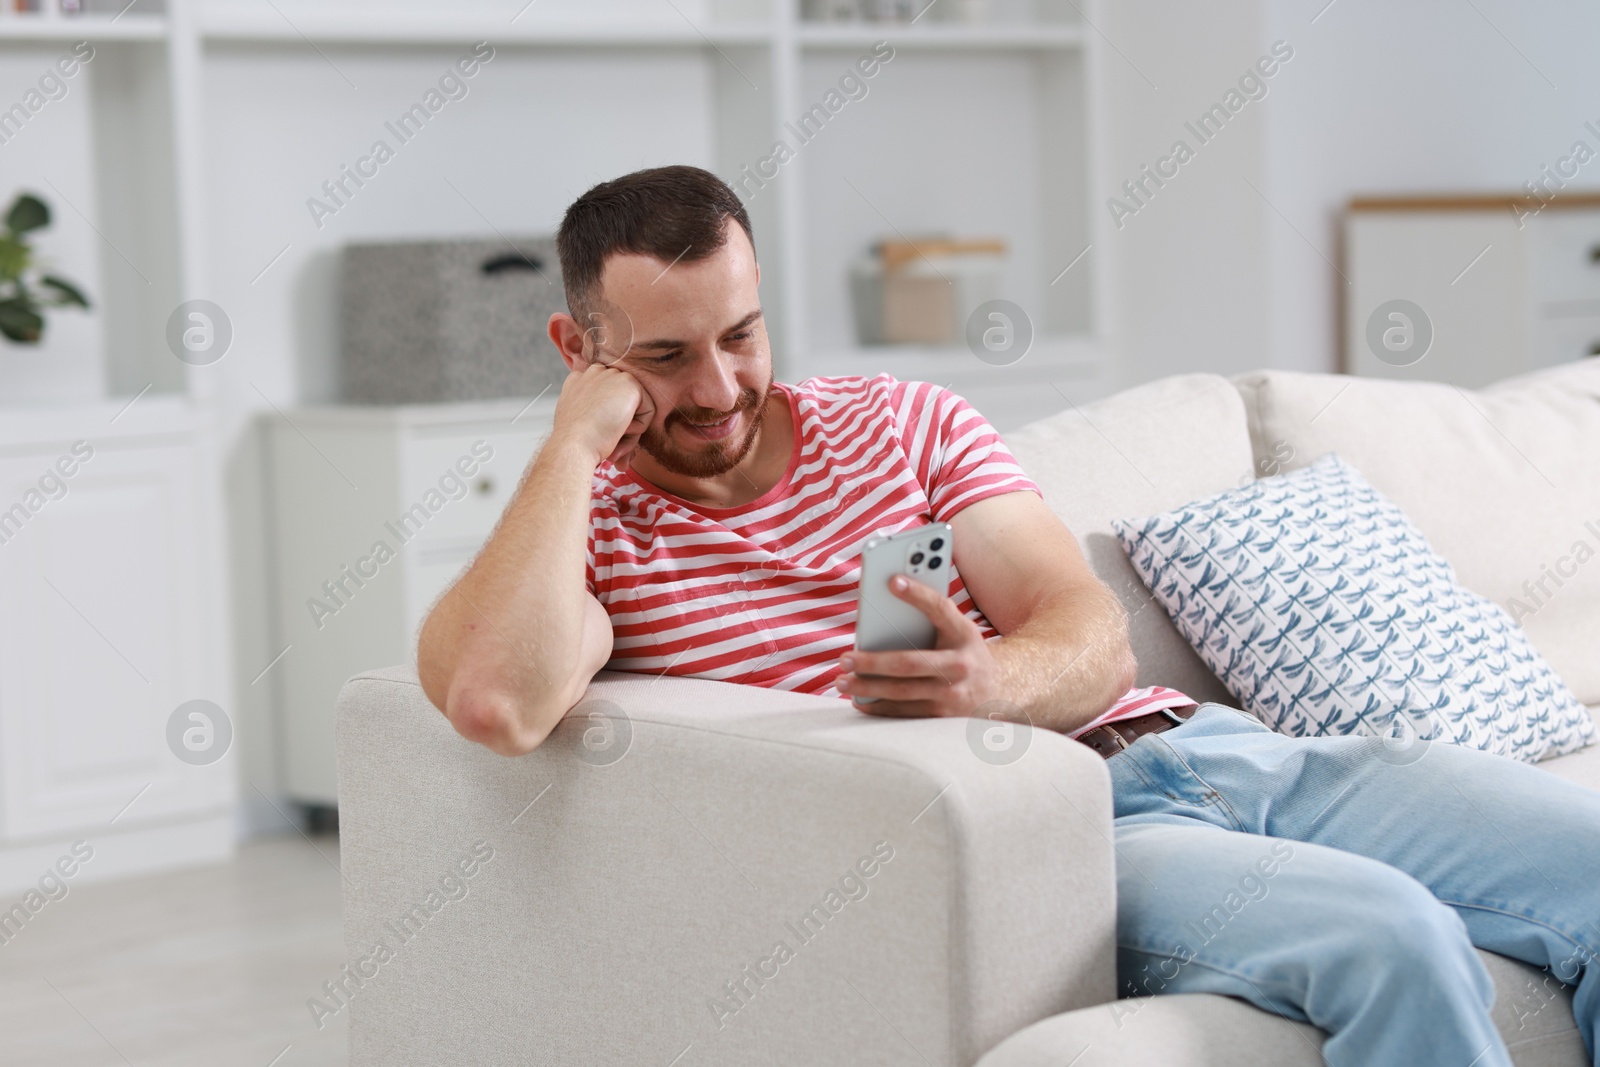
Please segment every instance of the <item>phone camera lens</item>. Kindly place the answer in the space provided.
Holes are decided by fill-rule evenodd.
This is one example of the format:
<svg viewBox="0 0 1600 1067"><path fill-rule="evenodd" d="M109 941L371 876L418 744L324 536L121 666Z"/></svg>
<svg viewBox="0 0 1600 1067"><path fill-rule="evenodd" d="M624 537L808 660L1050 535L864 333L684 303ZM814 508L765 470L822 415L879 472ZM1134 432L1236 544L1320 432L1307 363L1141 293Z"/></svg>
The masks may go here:
<svg viewBox="0 0 1600 1067"><path fill-rule="evenodd" d="M914 552L909 559L910 564L915 565L919 564L923 561L924 555L920 552Z"/></svg>
<svg viewBox="0 0 1600 1067"><path fill-rule="evenodd" d="M937 551L943 547L943 542L942 538L935 538L930 544L930 550Z"/></svg>
<svg viewBox="0 0 1600 1067"><path fill-rule="evenodd" d="M930 569L938 569L941 565L942 561L940 556L933 556L928 563Z"/></svg>

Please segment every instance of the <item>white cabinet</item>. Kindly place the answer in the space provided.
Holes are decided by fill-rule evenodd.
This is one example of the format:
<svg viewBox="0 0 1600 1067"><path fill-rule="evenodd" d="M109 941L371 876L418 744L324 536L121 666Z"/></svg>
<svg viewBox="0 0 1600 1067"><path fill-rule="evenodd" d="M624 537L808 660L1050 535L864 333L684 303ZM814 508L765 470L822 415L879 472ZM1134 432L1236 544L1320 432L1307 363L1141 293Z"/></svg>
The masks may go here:
<svg viewBox="0 0 1600 1067"><path fill-rule="evenodd" d="M1600 196L1559 196L1534 214L1525 199L1506 197L1415 198L1354 201L1346 223L1345 371L1359 375L1444 381L1471 388L1509 376L1600 353Z"/></svg>
<svg viewBox="0 0 1600 1067"><path fill-rule="evenodd" d="M283 732L283 788L294 800L319 805L337 804L334 702L346 678L362 670L415 660L417 633L432 603L471 561L499 519L529 461L552 426L555 397L391 408L336 406L291 410L267 421L270 505L277 660L269 670Z"/></svg>
<svg viewBox="0 0 1600 1067"><path fill-rule="evenodd" d="M211 699L228 711L203 620L206 574L192 407L177 398L151 398L113 423L121 404L0 415L0 600L7 608L0 616L0 892L31 884L75 839L85 839L97 852L82 870L90 880L226 855L232 849L233 756L200 766L184 762L168 746L168 720L179 706L193 699Z"/></svg>

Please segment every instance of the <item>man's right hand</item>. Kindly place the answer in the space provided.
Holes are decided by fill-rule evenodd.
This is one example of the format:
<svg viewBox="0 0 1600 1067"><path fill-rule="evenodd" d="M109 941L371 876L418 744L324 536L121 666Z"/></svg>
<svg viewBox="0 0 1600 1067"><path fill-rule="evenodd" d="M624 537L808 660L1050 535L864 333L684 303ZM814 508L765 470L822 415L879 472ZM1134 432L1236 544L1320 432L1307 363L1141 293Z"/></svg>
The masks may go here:
<svg viewBox="0 0 1600 1067"><path fill-rule="evenodd" d="M553 436L576 442L594 456L594 465L607 459L620 468L625 469L643 434L654 418L655 407L648 393L631 373L597 362L591 362L579 370L571 371L563 385L554 416Z"/></svg>

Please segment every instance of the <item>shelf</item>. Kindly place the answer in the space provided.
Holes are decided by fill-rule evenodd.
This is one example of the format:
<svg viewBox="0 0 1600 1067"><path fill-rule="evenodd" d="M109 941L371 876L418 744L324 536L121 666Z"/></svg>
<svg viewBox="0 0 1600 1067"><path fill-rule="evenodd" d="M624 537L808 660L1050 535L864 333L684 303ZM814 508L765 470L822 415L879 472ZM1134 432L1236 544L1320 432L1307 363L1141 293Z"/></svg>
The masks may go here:
<svg viewBox="0 0 1600 1067"><path fill-rule="evenodd" d="M630 23L589 21L529 20L510 23L503 19L450 13L417 12L391 15L379 22L368 15L343 11L281 15L275 12L214 10L203 13L200 32L207 40L287 42L315 41L360 44L467 42L486 40L498 45L598 45L652 47L699 47L707 45L770 45L777 36L771 23L710 21L697 26L682 19ZM917 25L865 22L800 24L796 33L801 48L815 50L858 48L886 39L897 47L934 49L1049 50L1078 48L1084 40L1082 28L1072 24Z"/></svg>
<svg viewBox="0 0 1600 1067"><path fill-rule="evenodd" d="M0 17L0 40L29 41L85 40L96 41L125 40L164 40L167 34L167 19L159 15L132 15L120 16L88 15L62 16L30 14L7 14Z"/></svg>
<svg viewBox="0 0 1600 1067"><path fill-rule="evenodd" d="M64 448L80 437L98 446L119 438L185 436L194 433L202 412L191 398L176 394L147 394L142 397L114 397L84 402L76 401L49 402L30 401L24 406L0 406L0 457L35 452L45 444Z"/></svg>
<svg viewBox="0 0 1600 1067"><path fill-rule="evenodd" d="M1015 364L1000 366L984 363L964 346L893 345L869 346L813 353L790 371L798 377L829 375L872 375L886 371L901 380L970 383L976 381L1036 382L1069 381L1095 378L1104 371L1104 348L1093 338L1074 336L1037 337L1027 354Z"/></svg>
<svg viewBox="0 0 1600 1067"><path fill-rule="evenodd" d="M291 18L273 11L204 11L200 34L209 41L328 42L359 44L409 44L468 43L486 40L497 46L534 46L577 45L657 47L769 44L774 36L770 24L761 22L710 23L696 27L683 19L622 22L535 20L515 21L454 13L415 12L390 14L380 21L366 14L337 11L314 13L296 12Z"/></svg>
<svg viewBox="0 0 1600 1067"><path fill-rule="evenodd" d="M798 29L798 39L802 48L812 50L855 49L886 40L896 48L967 50L1044 50L1075 49L1083 45L1083 28L1069 24L1042 25L1034 24L946 24L914 25L891 23L818 23L802 24Z"/></svg>

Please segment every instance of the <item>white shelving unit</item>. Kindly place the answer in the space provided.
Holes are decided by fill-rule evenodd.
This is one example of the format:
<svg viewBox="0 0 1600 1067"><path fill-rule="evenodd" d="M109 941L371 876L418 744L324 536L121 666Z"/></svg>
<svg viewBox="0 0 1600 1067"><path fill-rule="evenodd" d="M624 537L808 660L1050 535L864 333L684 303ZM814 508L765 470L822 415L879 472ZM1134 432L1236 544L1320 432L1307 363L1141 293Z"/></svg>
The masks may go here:
<svg viewBox="0 0 1600 1067"><path fill-rule="evenodd" d="M238 787L234 752L203 766L188 765L169 750L168 719L181 705L199 698L235 714L223 563L221 455L205 369L181 363L166 346L166 319L181 301L201 291L196 125L192 106L199 68L180 16L136 10L66 16L48 5L42 11L0 13L0 132L5 133L5 201L24 189L47 200L54 219L34 240L48 267L83 285L94 311L51 313L38 347L0 347L0 451L4 457L0 510L14 507L72 439L81 439L95 454L59 501L44 505L8 540L0 571L16 620L0 637L0 751L5 762L0 802L0 887L8 891L33 881L77 838L96 849L83 877L100 880L222 858L232 852Z"/></svg>
<svg viewBox="0 0 1600 1067"><path fill-rule="evenodd" d="M19 86L80 39L97 50L64 99L52 103L21 134L4 145L10 187L39 190L57 211L48 249L61 273L82 283L96 302L93 316L56 315L34 378L0 367L0 403L143 404L161 397L192 413L205 663L246 703L281 681L266 667L279 648L244 649L235 677L230 629L265 607L230 610L225 589L224 503L252 412L336 401L337 251L347 241L550 232L583 184L658 161L700 163L736 185L783 140L795 153L763 186L744 185L763 270L763 293L779 378L882 371L951 385L1005 429L1107 390L1104 289L1092 162L1098 155L1096 6L1084 0L993 0L993 19L977 25L945 21L942 0L914 24L808 22L798 0L172 0L89 0L90 13L65 17L44 0L41 12L0 11L0 71ZM1020 363L994 368L964 347L858 346L851 329L847 266L875 240L936 232L1005 238L1011 250L1001 293L1028 311L1037 339ZM309 223L304 201L457 56L480 40L493 44L496 64L418 147L326 228ZM166 344L166 319L182 300L216 300L235 320L235 352L213 366L188 366ZM895 55L804 145L790 128L882 41ZM266 546L233 544L232 574L262 569ZM593 127L615 131L610 143L595 145Z"/></svg>
<svg viewBox="0 0 1600 1067"><path fill-rule="evenodd" d="M1104 281L1093 247L1099 221L1090 165L1098 138L1093 79L1100 37L1086 27L1073 0L995 0L992 22L944 22L938 1L914 24L815 22L801 17L799 0L537 0L479 0L444 6L411 0L317 3L306 0L139 0L120 15L29 13L0 15L0 46L88 39L111 55L121 87L135 87L144 107L123 144L99 146L104 287L106 392L128 396L146 385L203 398L215 376L177 365L166 351L153 318L185 297L206 295L204 219L209 194L202 137L208 76L245 54L399 56L425 48L487 41L511 55L697 56L706 68L714 170L746 192L764 270L764 288L780 373L796 377L845 360L907 362L881 347L859 352L849 326L848 263L874 240L939 231L1004 237L1012 249L1003 290L1029 313L1041 343L1029 359L1099 361ZM793 127L877 42L887 42L894 56L811 142L799 143ZM749 177L781 140L795 153L769 181ZM145 187L112 204L114 193L136 191L120 176L132 161ZM130 102L101 99L96 106L129 108ZM152 219L149 204L168 200Z"/></svg>

